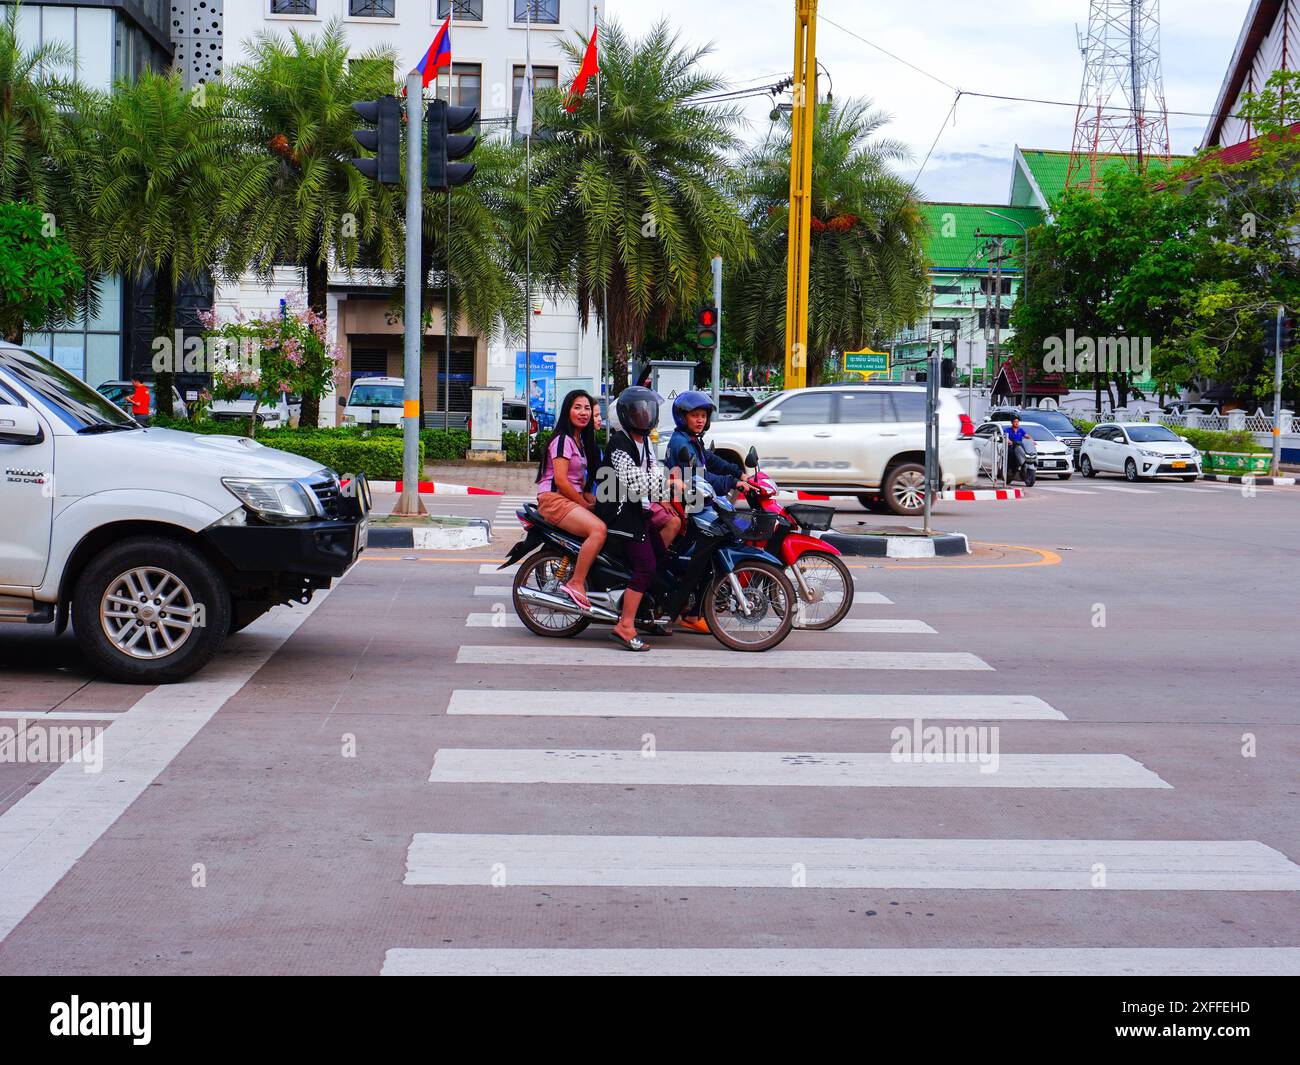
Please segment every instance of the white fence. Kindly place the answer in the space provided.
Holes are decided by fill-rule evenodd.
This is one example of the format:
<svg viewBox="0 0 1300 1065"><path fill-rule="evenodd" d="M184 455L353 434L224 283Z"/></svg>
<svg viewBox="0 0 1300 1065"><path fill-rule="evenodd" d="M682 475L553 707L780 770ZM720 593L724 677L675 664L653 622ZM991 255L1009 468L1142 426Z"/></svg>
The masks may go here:
<svg viewBox="0 0 1300 1065"><path fill-rule="evenodd" d="M1191 411L1184 414L1168 414L1129 411L1122 408L1105 412L1073 410L1066 412L1072 417L1082 420L1096 422L1157 422L1172 428L1189 428L1219 431L1247 431L1257 434L1271 435L1276 424L1282 434L1290 434L1296 424L1293 412L1282 410L1279 420L1260 409L1252 416L1241 410L1230 411L1225 414L1217 411L1206 413Z"/></svg>

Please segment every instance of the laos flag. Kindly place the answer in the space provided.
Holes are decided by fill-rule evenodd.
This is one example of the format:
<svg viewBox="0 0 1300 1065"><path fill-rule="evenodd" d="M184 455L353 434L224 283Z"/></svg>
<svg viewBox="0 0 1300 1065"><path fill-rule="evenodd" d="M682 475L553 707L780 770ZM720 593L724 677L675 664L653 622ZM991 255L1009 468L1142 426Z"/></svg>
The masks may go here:
<svg viewBox="0 0 1300 1065"><path fill-rule="evenodd" d="M452 63L449 21L450 16L441 26L433 42L415 70L422 74L422 86L426 88L437 78L440 68L445 67L450 71Z"/></svg>

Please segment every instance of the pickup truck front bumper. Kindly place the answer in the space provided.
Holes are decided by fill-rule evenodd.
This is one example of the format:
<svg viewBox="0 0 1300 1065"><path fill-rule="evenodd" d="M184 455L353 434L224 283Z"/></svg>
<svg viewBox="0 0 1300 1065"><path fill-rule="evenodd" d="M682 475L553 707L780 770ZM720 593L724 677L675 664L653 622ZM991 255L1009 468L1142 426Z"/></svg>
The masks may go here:
<svg viewBox="0 0 1300 1065"><path fill-rule="evenodd" d="M231 568L241 574L265 573L333 578L340 577L354 562L366 544L368 524L364 518L328 520L280 525L243 525L211 526L201 534Z"/></svg>

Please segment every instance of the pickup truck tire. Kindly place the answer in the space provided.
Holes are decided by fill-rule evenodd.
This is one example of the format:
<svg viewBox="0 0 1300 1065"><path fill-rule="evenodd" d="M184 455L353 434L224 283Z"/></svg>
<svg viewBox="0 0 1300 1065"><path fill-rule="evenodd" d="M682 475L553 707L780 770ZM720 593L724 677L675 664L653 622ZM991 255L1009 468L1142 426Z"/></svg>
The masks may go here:
<svg viewBox="0 0 1300 1065"><path fill-rule="evenodd" d="M129 683L168 683L186 678L210 661L224 641L231 625L230 594L219 571L195 548L176 540L155 536L132 537L111 545L90 561L78 578L72 599L72 619L78 642L91 665L113 680ZM129 615L142 614L132 625Z"/></svg>

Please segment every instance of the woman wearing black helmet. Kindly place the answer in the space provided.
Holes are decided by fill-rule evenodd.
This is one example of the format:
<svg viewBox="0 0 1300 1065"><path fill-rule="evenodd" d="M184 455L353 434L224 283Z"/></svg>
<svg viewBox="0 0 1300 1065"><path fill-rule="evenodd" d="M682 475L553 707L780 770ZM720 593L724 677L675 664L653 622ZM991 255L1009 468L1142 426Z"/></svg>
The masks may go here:
<svg viewBox="0 0 1300 1065"><path fill-rule="evenodd" d="M610 529L631 536L625 550L633 573L623 597L621 618L610 636L629 650L643 652L651 649L637 634L635 620L642 599L651 586L666 550L660 537L652 532L650 522L652 501L668 497L669 479L663 467L658 464L648 437L658 420L660 397L650 389L634 386L624 390L616 400L616 412L620 429L611 433L597 487L598 511Z"/></svg>

